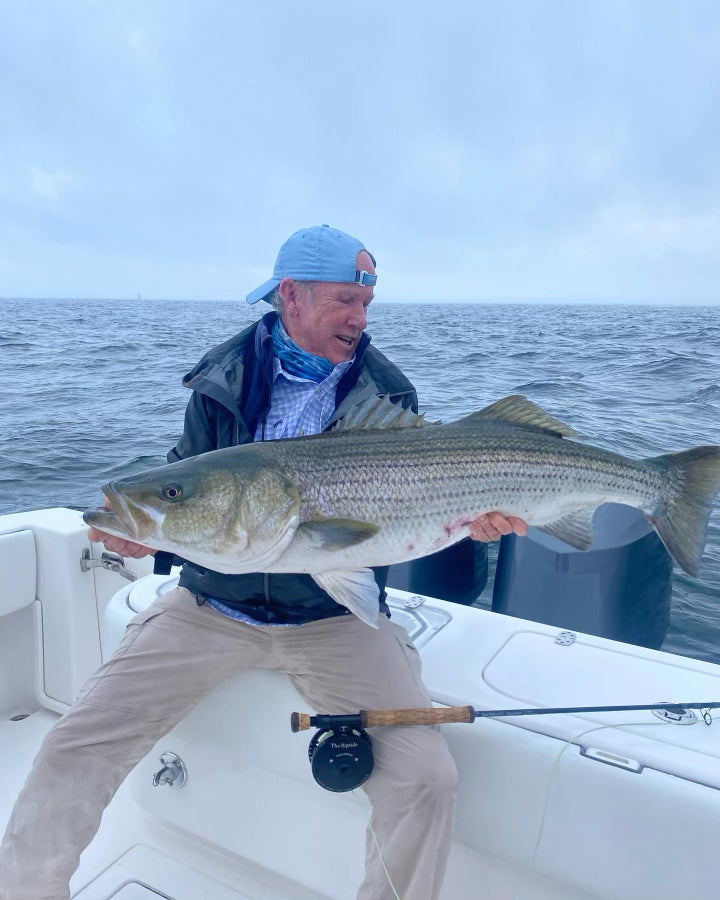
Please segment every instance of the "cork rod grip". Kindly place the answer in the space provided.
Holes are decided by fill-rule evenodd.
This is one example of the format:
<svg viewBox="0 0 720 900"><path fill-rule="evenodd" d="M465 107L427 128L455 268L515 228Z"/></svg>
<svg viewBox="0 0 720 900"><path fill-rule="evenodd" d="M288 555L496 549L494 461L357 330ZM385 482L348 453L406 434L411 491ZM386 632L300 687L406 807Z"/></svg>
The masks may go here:
<svg viewBox="0 0 720 900"><path fill-rule="evenodd" d="M431 725L447 723L465 722L470 723L474 721L475 715L472 706L457 707L421 708L377 711L365 710L360 712L361 720L364 727L411 725Z"/></svg>

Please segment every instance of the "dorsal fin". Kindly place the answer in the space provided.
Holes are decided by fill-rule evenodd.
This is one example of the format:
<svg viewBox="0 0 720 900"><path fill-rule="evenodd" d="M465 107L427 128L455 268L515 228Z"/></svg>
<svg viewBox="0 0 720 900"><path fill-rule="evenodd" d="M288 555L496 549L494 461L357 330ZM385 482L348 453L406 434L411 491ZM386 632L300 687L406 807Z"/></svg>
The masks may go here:
<svg viewBox="0 0 720 900"><path fill-rule="evenodd" d="M553 417L536 404L522 395L510 395L477 412L463 418L459 422L481 419L485 420L489 419L518 425L534 431L539 431L561 437L578 437L577 433L568 426Z"/></svg>
<svg viewBox="0 0 720 900"><path fill-rule="evenodd" d="M425 422L424 414L417 414L409 408L403 408L401 403L395 403L391 402L388 395L380 395L371 397L354 407L333 427L332 431L358 429L379 429L409 427L418 427L434 423Z"/></svg>

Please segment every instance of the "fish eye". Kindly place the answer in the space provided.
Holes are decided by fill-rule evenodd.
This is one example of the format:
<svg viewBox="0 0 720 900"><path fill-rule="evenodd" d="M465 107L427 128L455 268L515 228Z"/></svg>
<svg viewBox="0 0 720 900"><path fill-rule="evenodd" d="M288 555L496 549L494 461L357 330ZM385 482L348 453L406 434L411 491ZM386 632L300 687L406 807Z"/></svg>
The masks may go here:
<svg viewBox="0 0 720 900"><path fill-rule="evenodd" d="M165 485L162 492L165 499L172 501L179 500L182 496L182 487L175 483L170 483Z"/></svg>

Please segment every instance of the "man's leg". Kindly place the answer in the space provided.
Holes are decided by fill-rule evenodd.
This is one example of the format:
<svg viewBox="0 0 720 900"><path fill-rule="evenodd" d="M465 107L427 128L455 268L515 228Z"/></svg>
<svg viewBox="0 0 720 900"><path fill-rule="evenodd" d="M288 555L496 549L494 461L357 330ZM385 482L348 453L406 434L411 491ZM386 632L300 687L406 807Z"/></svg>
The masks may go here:
<svg viewBox="0 0 720 900"><path fill-rule="evenodd" d="M62 900L69 897L68 881L78 864L79 857L98 829L102 812L128 773L163 734L167 733L211 688L235 672L251 666L266 653L267 640L262 631L225 619L206 607L198 608L191 593L179 588L162 597L153 607L133 619L116 654L88 680L71 710L48 733L12 813L0 851L0 900Z"/></svg>
<svg viewBox="0 0 720 900"><path fill-rule="evenodd" d="M398 896L404 900L435 900L439 894L449 852L453 822L456 770L444 738L435 727L414 726L370 729L376 768L364 788L374 807L367 839L366 876L358 894L358 900L395 900L383 866L383 859ZM303 626L278 635L275 645L282 643L283 666L302 695L316 710L327 713L356 712L360 709L405 708L431 705L429 696L422 683L420 659L405 630L383 618L377 631L352 616L344 616Z"/></svg>

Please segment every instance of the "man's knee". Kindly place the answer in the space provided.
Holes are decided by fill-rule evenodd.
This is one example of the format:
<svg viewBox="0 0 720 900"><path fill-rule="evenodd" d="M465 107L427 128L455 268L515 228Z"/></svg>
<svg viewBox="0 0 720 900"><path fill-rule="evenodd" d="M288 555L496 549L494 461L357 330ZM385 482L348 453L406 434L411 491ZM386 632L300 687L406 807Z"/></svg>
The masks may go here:
<svg viewBox="0 0 720 900"><path fill-rule="evenodd" d="M372 779L379 789L379 782L387 780L386 788L392 792L405 792L416 797L425 797L439 801L445 798L453 797L457 782L457 771L455 762L444 739L438 732L428 728L426 735L420 735L420 728L412 734L412 743L408 746L404 741L398 745L392 740L378 752L378 764Z"/></svg>
<svg viewBox="0 0 720 900"><path fill-rule="evenodd" d="M454 796L458 778L456 764L448 748L445 744L442 748L423 758L424 764L418 768L416 776L416 788L440 800Z"/></svg>
<svg viewBox="0 0 720 900"><path fill-rule="evenodd" d="M148 751L159 737L168 729L165 725L129 715L121 710L91 706L80 700L71 709L47 734L37 757L52 765L79 767L90 765L131 767Z"/></svg>

